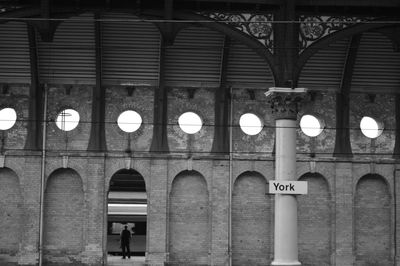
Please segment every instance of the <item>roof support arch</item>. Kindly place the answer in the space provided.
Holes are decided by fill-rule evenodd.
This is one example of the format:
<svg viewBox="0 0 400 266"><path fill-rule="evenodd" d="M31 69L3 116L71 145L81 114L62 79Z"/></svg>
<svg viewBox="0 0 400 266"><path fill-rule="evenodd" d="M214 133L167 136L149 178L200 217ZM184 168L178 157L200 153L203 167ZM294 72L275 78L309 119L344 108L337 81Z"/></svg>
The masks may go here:
<svg viewBox="0 0 400 266"><path fill-rule="evenodd" d="M333 33L317 41L305 49L300 55L295 66L294 72L294 76L297 82L299 78L302 69L308 60L316 53L320 50L337 41L348 37L368 31L376 29L393 25L393 23L376 20L374 24L373 21L366 23L360 23L354 26Z"/></svg>
<svg viewBox="0 0 400 266"><path fill-rule="evenodd" d="M253 50L262 58L266 61L270 68L274 78L276 80L277 75L277 71L275 66L273 54L266 47L256 40L234 28L219 22L197 14L179 11L175 11L173 15L174 19L190 21L190 24L194 24L211 29L212 30L220 32L228 37L233 40L237 40L247 46ZM160 12L152 11L143 11L141 16L150 17L161 17L164 15ZM178 22L188 24L189 22Z"/></svg>

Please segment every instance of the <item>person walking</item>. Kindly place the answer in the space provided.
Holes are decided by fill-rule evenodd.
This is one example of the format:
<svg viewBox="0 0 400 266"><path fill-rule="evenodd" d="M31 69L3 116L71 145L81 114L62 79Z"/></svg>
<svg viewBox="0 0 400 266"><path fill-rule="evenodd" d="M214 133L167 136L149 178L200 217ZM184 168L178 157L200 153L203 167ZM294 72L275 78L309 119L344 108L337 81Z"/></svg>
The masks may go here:
<svg viewBox="0 0 400 266"><path fill-rule="evenodd" d="M124 226L124 228L121 232L120 237L121 246L122 250L122 258L125 259L127 254L129 259L130 257L130 244L131 234L129 230L128 231L127 226Z"/></svg>

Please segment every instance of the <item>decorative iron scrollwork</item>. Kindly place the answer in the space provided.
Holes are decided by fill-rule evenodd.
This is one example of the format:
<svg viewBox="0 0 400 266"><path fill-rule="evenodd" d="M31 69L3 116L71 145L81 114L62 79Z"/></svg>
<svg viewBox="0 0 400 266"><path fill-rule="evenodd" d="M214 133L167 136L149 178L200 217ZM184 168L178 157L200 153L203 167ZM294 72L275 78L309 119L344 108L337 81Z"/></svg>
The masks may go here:
<svg viewBox="0 0 400 266"><path fill-rule="evenodd" d="M254 38L268 48L271 53L273 53L273 30L272 26L273 16L272 14L255 14L243 13L239 14L229 13L200 13L201 15L206 16L214 20L225 23L229 25L234 27L244 33Z"/></svg>
<svg viewBox="0 0 400 266"><path fill-rule="evenodd" d="M334 16L306 16L302 15L304 16L300 16L299 45L300 49L300 53L304 51L308 47L316 41L334 32L342 30L350 26L363 22L372 20L374 18L368 17L356 17Z"/></svg>

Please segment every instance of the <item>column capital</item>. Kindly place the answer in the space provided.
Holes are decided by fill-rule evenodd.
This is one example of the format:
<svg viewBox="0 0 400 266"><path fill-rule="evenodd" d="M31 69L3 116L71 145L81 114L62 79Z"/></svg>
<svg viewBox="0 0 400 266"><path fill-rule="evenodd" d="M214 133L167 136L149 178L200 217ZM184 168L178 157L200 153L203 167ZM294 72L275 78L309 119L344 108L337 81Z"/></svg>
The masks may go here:
<svg viewBox="0 0 400 266"><path fill-rule="evenodd" d="M269 89L265 94L267 96L267 100L274 115L276 119L287 119L296 120L300 104L308 99L308 94L306 88L274 88Z"/></svg>

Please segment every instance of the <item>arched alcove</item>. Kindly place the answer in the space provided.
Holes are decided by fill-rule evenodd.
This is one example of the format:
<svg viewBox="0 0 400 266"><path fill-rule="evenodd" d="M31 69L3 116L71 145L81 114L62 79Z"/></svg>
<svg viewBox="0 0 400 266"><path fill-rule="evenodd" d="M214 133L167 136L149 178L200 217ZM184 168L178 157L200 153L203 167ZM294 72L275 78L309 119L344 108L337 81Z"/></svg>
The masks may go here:
<svg viewBox="0 0 400 266"><path fill-rule="evenodd" d="M11 169L5 168L1 168L0 171L0 238L0 254L15 255L19 250L19 246L21 238L22 226L22 217L23 209L21 208L22 198L18 177Z"/></svg>
<svg viewBox="0 0 400 266"><path fill-rule="evenodd" d="M149 22L140 21L139 17L125 13L102 12L101 17L102 20L100 24L102 49L102 83L109 85L118 85L126 83L149 85L157 86L158 82L160 38L160 34L156 26Z"/></svg>
<svg viewBox="0 0 400 266"><path fill-rule="evenodd" d="M210 229L209 222L210 218L209 195L205 178L199 173L195 171L184 171L176 176L173 181L170 194L169 209L169 245L170 263L175 263L185 265L190 265L194 264L198 265L209 264L208 257L210 246Z"/></svg>
<svg viewBox="0 0 400 266"><path fill-rule="evenodd" d="M83 251L84 245L84 218L86 214L84 200L83 186L81 177L75 170L69 169L58 169L51 174L48 178L44 194L44 248L45 262L50 264L57 260L56 258L57 254L64 253L71 255L78 255ZM65 264L71 263L75 263L74 261L70 261Z"/></svg>
<svg viewBox="0 0 400 266"><path fill-rule="evenodd" d="M232 265L270 265L272 246L272 238L273 234L272 229L272 200L271 196L267 195L267 187L265 178L260 174L256 172L245 172L238 177L233 185L232 204Z"/></svg>
<svg viewBox="0 0 400 266"><path fill-rule="evenodd" d="M93 23L94 17L93 13L85 13L70 18L60 23L57 28L52 41L50 42L37 38L38 69L43 82L52 83L70 84L72 82L75 84L95 84L96 75L95 68L95 49L91 48L95 46L95 33L94 35L95 24Z"/></svg>
<svg viewBox="0 0 400 266"><path fill-rule="evenodd" d="M135 170L131 169L123 169L118 171L111 177L107 200L108 204L107 225L107 248L108 260L111 261L114 255L120 256L123 253L120 245L120 234L126 225L131 233L130 248L130 253L127 257L134 256L144 257L146 250L147 222L147 197L145 180L141 174Z"/></svg>
<svg viewBox="0 0 400 266"><path fill-rule="evenodd" d="M392 235L391 208L391 199L388 184L380 175L368 174L360 179L356 187L354 203L355 221L355 245L356 265L364 265L368 263L372 265L393 265L391 258L391 251L392 247L391 242Z"/></svg>
<svg viewBox="0 0 400 266"><path fill-rule="evenodd" d="M3 82L7 82L14 83L12 82L31 83L31 75L29 57L29 44L27 28L26 24L23 22L15 21L11 21L0 25L0 34L2 37L0 40L0 78Z"/></svg>
<svg viewBox="0 0 400 266"><path fill-rule="evenodd" d="M306 265L330 265L331 257L332 214L331 207L331 196L328 183L324 177L317 173L305 173L299 180L308 182L308 194L298 196L298 214L299 260Z"/></svg>

